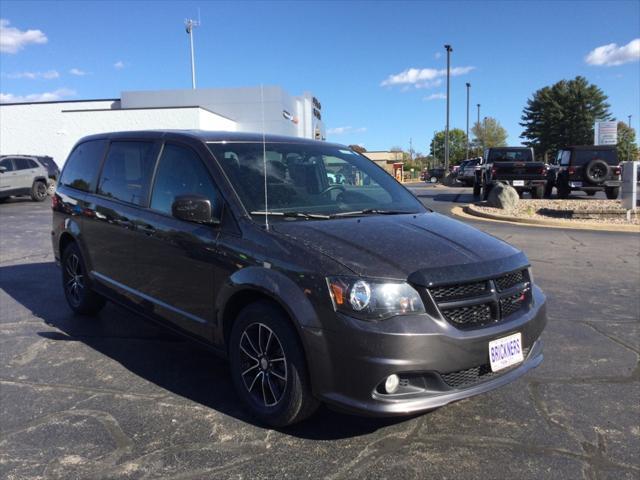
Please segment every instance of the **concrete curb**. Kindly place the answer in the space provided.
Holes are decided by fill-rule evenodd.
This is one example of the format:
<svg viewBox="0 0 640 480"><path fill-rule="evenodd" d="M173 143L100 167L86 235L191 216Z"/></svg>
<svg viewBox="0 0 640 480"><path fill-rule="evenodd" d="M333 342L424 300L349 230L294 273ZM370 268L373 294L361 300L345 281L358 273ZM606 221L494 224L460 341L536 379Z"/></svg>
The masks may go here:
<svg viewBox="0 0 640 480"><path fill-rule="evenodd" d="M463 207L454 207L451 211L454 215L465 218L469 218L479 220L513 224L515 225L536 227L569 229L632 233L640 233L640 225L604 225L600 223L582 222L578 224L569 221L555 220L531 219L486 213L474 209L472 204Z"/></svg>

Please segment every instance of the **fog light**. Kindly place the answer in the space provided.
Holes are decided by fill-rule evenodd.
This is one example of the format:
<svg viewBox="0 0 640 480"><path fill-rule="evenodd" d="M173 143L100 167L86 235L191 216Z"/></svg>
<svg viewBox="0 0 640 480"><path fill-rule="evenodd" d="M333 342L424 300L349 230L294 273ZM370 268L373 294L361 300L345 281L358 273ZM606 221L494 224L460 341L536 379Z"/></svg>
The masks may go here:
<svg viewBox="0 0 640 480"><path fill-rule="evenodd" d="M396 392L399 386L400 380L398 376L399 375L393 374L389 376L388 377L385 382L385 389L387 393L392 394Z"/></svg>

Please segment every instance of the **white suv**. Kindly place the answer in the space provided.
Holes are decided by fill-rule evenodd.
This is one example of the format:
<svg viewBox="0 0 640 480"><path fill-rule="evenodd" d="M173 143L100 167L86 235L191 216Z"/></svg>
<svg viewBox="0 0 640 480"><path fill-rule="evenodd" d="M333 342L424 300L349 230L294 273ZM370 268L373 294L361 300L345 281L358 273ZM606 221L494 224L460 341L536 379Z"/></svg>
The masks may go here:
<svg viewBox="0 0 640 480"><path fill-rule="evenodd" d="M46 199L48 192L48 170L34 158L26 156L8 156L0 159L0 203L12 196L30 195L33 200L40 202Z"/></svg>

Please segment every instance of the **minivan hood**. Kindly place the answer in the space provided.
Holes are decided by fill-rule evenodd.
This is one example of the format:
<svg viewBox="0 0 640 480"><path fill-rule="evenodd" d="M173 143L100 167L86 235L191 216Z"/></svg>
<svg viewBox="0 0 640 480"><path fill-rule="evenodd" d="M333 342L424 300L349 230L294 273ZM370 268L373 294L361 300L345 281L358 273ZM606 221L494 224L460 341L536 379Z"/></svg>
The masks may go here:
<svg viewBox="0 0 640 480"><path fill-rule="evenodd" d="M510 245L463 223L439 214L430 212L421 214L395 215L375 215L328 220L308 220L283 221L271 223L273 230L288 237L337 261L358 275L368 277L403 279L422 285L432 285L465 279L485 278L526 266L528 262L524 254Z"/></svg>

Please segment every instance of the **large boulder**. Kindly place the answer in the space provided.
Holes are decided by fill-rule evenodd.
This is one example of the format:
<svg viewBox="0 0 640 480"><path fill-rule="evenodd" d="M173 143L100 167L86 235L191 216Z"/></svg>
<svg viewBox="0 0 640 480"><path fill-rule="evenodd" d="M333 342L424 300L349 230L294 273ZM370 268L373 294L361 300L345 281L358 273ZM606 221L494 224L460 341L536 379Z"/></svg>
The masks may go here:
<svg viewBox="0 0 640 480"><path fill-rule="evenodd" d="M519 196L516 190L512 186L500 183L495 183L491 189L487 199L487 206L508 210L515 208L519 201Z"/></svg>

